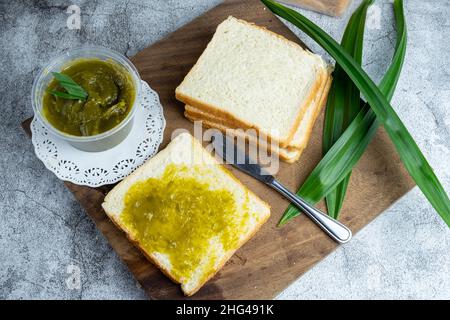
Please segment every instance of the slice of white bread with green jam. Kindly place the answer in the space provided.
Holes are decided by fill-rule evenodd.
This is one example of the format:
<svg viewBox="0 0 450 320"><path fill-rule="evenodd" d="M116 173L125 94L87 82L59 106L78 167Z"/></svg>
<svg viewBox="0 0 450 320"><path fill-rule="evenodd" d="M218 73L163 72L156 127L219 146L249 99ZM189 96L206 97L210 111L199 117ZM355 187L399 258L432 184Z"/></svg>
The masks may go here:
<svg viewBox="0 0 450 320"><path fill-rule="evenodd" d="M243 129L230 128L219 122L216 122L207 118L200 117L196 114L191 114L187 111L185 111L185 117L193 122L197 121L201 121L203 127L208 128L216 129L220 131L224 134L227 134L233 137L237 137L245 139L249 143L257 144L258 147L262 147L266 149L271 155L278 156L279 159L288 163L293 163L298 160L303 150L294 148L271 148L270 143L265 143L261 144L258 138L253 135L249 135Z"/></svg>
<svg viewBox="0 0 450 320"><path fill-rule="evenodd" d="M161 151L117 185L108 193L102 205L106 213L111 219L144 254L154 264L173 281L181 284L182 291L189 296L193 294L224 265L229 258L253 235L270 216L270 207L242 184L211 155L203 148L201 144L188 133L181 133L170 142L166 148Z"/></svg>
<svg viewBox="0 0 450 320"><path fill-rule="evenodd" d="M184 103L225 119L242 128L254 128L276 142L282 147L287 147L293 138L300 122L312 100L316 97L324 80L329 74L328 66L320 56L305 50L299 45L266 29L233 17L230 17L219 25L212 39L196 63L176 90L176 98Z"/></svg>
<svg viewBox="0 0 450 320"><path fill-rule="evenodd" d="M315 122L325 104L326 104L328 94L332 80L330 75L323 84L320 94L316 96L307 109L304 116L297 129L293 139L288 146L284 148L280 147L270 151L278 154L281 160L290 163L297 161L300 157L302 152L306 147ZM242 128L233 127L235 124L230 124L227 120L210 114L200 109L187 105L185 107L185 117L192 121L202 121L203 125L209 128L214 128L224 132L228 132L233 135L245 138L251 143L255 143L260 144L259 140L257 137L245 134L244 130L238 130ZM270 143L259 146L271 149Z"/></svg>

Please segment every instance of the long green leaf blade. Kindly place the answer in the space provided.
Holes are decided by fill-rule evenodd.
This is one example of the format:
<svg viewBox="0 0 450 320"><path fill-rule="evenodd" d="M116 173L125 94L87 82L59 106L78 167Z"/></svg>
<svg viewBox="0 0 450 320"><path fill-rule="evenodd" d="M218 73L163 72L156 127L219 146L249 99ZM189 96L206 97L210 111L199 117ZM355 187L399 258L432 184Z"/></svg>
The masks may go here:
<svg viewBox="0 0 450 320"><path fill-rule="evenodd" d="M297 194L310 203L314 204L318 202L336 187L347 175L360 158L366 149L376 131L378 125L372 125L376 118L373 113L369 113L370 107L366 105L349 127L332 147L315 168L308 177L300 189ZM301 213L295 206L290 205L279 222L279 226L284 224Z"/></svg>
<svg viewBox="0 0 450 320"><path fill-rule="evenodd" d="M366 103L362 110L345 132L332 148L320 162L317 167L313 170L297 193L313 204L319 201L337 187L339 182L344 174L350 172L353 167L361 157L377 130L379 123L376 119L376 115L370 108ZM399 2L400 6L396 5L394 9L397 27L397 40L394 54L391 65L379 85L380 89L390 101L394 93L400 74L403 65L406 49L406 26L403 13L403 8ZM301 213L297 207L290 205L281 220L280 225L285 223ZM340 152L345 148L348 153ZM350 153L351 157L347 157Z"/></svg>
<svg viewBox="0 0 450 320"><path fill-rule="evenodd" d="M341 133L345 116L344 115L344 111L347 106L346 95L344 94L349 88L351 86L355 87L346 74L339 65L336 65L333 74L334 80L332 84L327 102L326 114L324 122L324 133L326 133L323 138L324 149L329 149L339 137ZM365 16L365 12L373 0L365 0L352 15L346 28L341 42L342 48L348 52L360 63L362 59L362 37L359 35L361 18ZM359 96L358 98L358 107L359 105ZM359 109L354 115L355 117ZM359 45L354 44L359 43Z"/></svg>
<svg viewBox="0 0 450 320"><path fill-rule="evenodd" d="M59 83L70 95L77 96L81 97L81 99L86 99L88 95L88 93L69 76L65 74L56 72L52 72L52 74Z"/></svg>
<svg viewBox="0 0 450 320"><path fill-rule="evenodd" d="M60 97L65 99L76 100L83 100L84 98L80 96L67 93L53 90L48 90L48 92L57 97Z"/></svg>
<svg viewBox="0 0 450 320"><path fill-rule="evenodd" d="M340 46L340 45L320 28L309 20L297 12L281 5L271 0L261 0L271 11L294 24L302 30L327 51L346 72L361 92L377 116L377 119L382 123L395 146L406 168L424 194L449 227L450 225L450 201L447 194L414 140L386 98L367 74ZM402 6L401 0L395 0L394 6Z"/></svg>
<svg viewBox="0 0 450 320"><path fill-rule="evenodd" d="M334 80L327 103L325 115L323 138L323 153L326 154L334 143L335 143L356 116L361 109L360 102L360 93L358 89L340 66L337 65L333 74ZM363 43L364 33L367 11L368 7L373 3L373 0L364 0L351 17L344 33L341 43L342 48L348 52L360 65L362 61ZM326 196L326 201L328 214L334 218L337 218L344 200L351 172Z"/></svg>

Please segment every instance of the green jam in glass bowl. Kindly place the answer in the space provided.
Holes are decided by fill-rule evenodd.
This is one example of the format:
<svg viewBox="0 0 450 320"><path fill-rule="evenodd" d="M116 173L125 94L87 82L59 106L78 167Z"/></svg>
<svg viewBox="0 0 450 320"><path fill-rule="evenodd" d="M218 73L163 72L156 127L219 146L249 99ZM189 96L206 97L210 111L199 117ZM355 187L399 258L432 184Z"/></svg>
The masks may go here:
<svg viewBox="0 0 450 320"><path fill-rule="evenodd" d="M68 76L86 91L88 95L86 99L67 99L50 93L56 91L64 93L64 89L55 77L49 83L42 100L42 112L44 116L51 125L62 132L75 136L91 136L103 133L117 126L125 119L132 108L136 95L136 90L132 76L126 69L114 61L91 58L83 58L72 61L59 72Z"/></svg>

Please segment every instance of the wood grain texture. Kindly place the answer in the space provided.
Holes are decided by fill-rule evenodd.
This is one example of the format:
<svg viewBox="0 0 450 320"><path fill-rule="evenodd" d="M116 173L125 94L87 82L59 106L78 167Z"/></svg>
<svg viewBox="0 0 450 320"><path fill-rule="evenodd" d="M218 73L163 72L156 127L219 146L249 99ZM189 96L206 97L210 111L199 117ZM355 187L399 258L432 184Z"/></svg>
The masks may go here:
<svg viewBox="0 0 450 320"><path fill-rule="evenodd" d="M351 0L280 0L279 2L292 5L302 7L311 10L326 14L332 16L341 16L345 11L350 4Z"/></svg>
<svg viewBox="0 0 450 320"><path fill-rule="evenodd" d="M272 216L256 235L235 254L220 272L191 298L198 299L271 299L331 252L337 245L303 215L281 228L275 227L288 204L281 196L257 181L230 167L233 174L258 195L272 206ZM159 93L167 124L161 149L166 146L174 130L182 128L192 131L194 125L183 117L184 105L174 99L174 90L196 61L211 38L217 25L230 14L266 27L292 40L300 43L294 34L256 0L242 1L227 1L173 33L166 38L145 49L132 58L143 80ZM380 130L353 172L341 219L355 233L368 223L414 186L384 131ZM154 299L178 299L183 297L178 285L171 282L136 249L106 216L101 207L104 196L112 186L93 188L79 186L66 182L66 186L70 189L114 249L127 265L149 296ZM321 138L323 115L317 122L308 146L299 162L292 165L282 163L277 178L292 190L296 190L321 158ZM22 124L29 135L29 119Z"/></svg>

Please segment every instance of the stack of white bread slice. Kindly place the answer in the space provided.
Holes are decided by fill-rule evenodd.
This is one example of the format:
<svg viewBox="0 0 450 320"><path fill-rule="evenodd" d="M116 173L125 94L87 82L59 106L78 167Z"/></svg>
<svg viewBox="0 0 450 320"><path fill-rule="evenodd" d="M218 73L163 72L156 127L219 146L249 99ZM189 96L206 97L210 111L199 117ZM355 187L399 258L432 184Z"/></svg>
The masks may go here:
<svg viewBox="0 0 450 320"><path fill-rule="evenodd" d="M111 190L106 197L102 206L113 222L124 231L130 240L165 274L174 281L181 284L181 288L186 295L192 295L225 264L228 259L251 237L270 216L270 207L243 185L212 156L203 148L201 144L188 133L182 133L172 140L170 144Z"/></svg>
<svg viewBox="0 0 450 320"><path fill-rule="evenodd" d="M250 143L258 143L260 147L268 147L284 161L291 163L297 161L306 146L315 121L326 101L331 82L331 70L321 57L306 50L297 44L266 29L233 17L229 17L219 25L212 39L201 56L176 90L176 98L185 104L185 116L192 121L202 121L204 126L214 128L238 136L244 136Z"/></svg>

